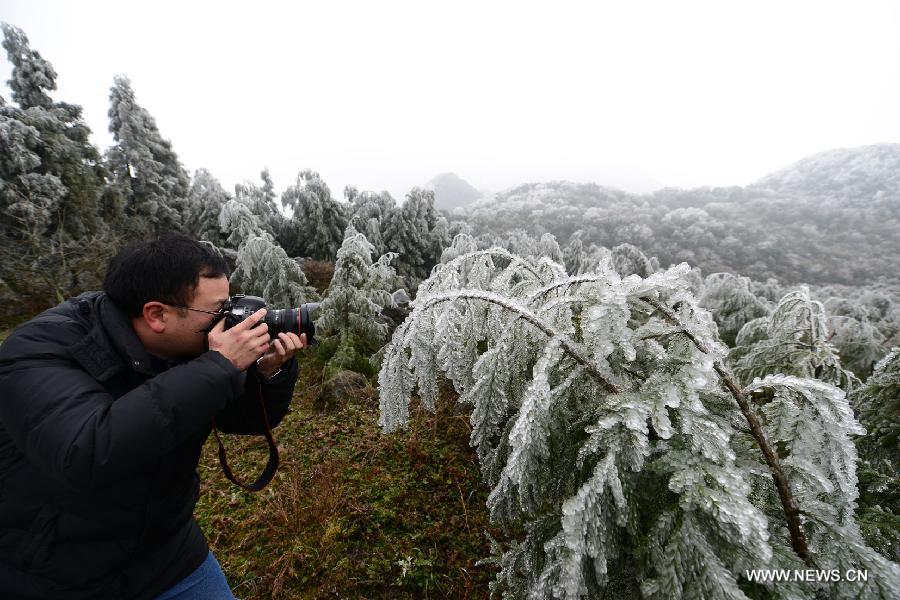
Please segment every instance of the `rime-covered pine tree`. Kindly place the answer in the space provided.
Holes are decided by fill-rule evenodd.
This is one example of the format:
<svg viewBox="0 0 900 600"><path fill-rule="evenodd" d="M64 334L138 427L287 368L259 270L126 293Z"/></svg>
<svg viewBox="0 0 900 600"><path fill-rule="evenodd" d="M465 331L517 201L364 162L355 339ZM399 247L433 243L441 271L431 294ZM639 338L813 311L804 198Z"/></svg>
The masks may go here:
<svg viewBox="0 0 900 600"><path fill-rule="evenodd" d="M384 354L380 383L381 426L388 432L405 425L414 389L425 407L435 406L439 375L448 378L471 411L472 436L489 492L488 506L493 521L522 533L508 544L496 543L493 563L500 567L493 589L506 598L592 598L607 597L684 598L805 598L818 594L838 598L891 598L900 590L900 568L863 543L854 515L856 495L856 450L850 436L862 434L842 390L822 381L776 374L742 388L724 363L727 349L718 338L711 314L697 306L685 277L690 270L685 263L646 277L620 277L606 255L592 272L570 276L561 265L547 259L528 261L497 247L461 255L436 267L419 288L412 314L398 327ZM827 569L860 568L879 575L861 583L769 585L747 581L746 569L812 567ZM756 407L757 398L769 398L766 406Z"/></svg>
<svg viewBox="0 0 900 600"><path fill-rule="evenodd" d="M378 193L367 191L360 192L352 186L346 186L345 191L345 198L350 204L350 222L356 230L364 234L369 242L374 246L375 254L382 255L386 250L383 234L384 223L389 214L397 210L396 202L392 196L386 191Z"/></svg>
<svg viewBox="0 0 900 600"><path fill-rule="evenodd" d="M231 199L217 179L205 169L198 169L195 173L187 196L185 209L183 213L183 228L187 234L197 239L207 241L220 248L224 247L228 236L223 234L219 224L219 220L224 207Z"/></svg>
<svg viewBox="0 0 900 600"><path fill-rule="evenodd" d="M738 337L744 345L738 345L731 357L735 372L742 382L749 383L755 378L773 374L779 374L818 379L836 386L848 392L860 384L859 378L842 366L836 348L829 342L830 334L826 312L822 303L811 299L807 286L802 287L785 295L765 321L765 335L761 334L761 321L752 321L746 324L752 329L748 332L739 332Z"/></svg>
<svg viewBox="0 0 900 600"><path fill-rule="evenodd" d="M305 302L318 299L318 293L309 283L299 264L287 255L284 249L276 243L270 234L264 230L259 219L245 203L232 199L224 204L220 213L218 225L222 236L226 238L224 251L228 254L234 253L235 268L230 279L232 284L246 294L260 296L272 307L294 307Z"/></svg>
<svg viewBox="0 0 900 600"><path fill-rule="evenodd" d="M636 274L642 277L646 277L660 268L657 259L650 259L637 247L629 243L625 243L613 247L611 250L613 266L620 275L625 276L632 274Z"/></svg>
<svg viewBox="0 0 900 600"><path fill-rule="evenodd" d="M390 262L397 256L392 253L384 254L373 263L372 256L374 248L364 235L348 225L343 243L338 251L334 274L320 306L316 320L316 327L326 335L339 335L338 349L328 366L331 371L348 368L359 358L366 358L383 345L388 331L388 325L380 319L381 310L392 303L390 291L395 287L396 276Z"/></svg>
<svg viewBox="0 0 900 600"><path fill-rule="evenodd" d="M51 64L30 46L27 36L18 28L2 23L3 45L12 66L10 85L13 103L0 102L0 283L0 301L11 306L29 306L33 310L98 285L106 262L118 244L118 238L110 223L118 217L115 205L101 211L100 200L105 172L99 161L99 153L89 140L90 131L83 119L81 106L52 100L50 92L56 89L56 73ZM0 309L0 315L9 315L8 309Z"/></svg>
<svg viewBox="0 0 900 600"><path fill-rule="evenodd" d="M318 174L311 170L303 170L298 174L297 183L286 190L281 197L282 205L292 210L291 226L292 230L289 236L285 236L286 249L294 256L306 256L320 260L333 261L343 239L343 233L347 223L346 207L332 198L328 187Z"/></svg>
<svg viewBox="0 0 900 600"><path fill-rule="evenodd" d="M319 295L314 288L308 284L306 277L298 263L289 257L281 247L276 244L265 234L254 234L241 244L230 281L245 294L260 296L266 300L268 306L274 308L296 307L305 302L317 300Z"/></svg>
<svg viewBox="0 0 900 600"><path fill-rule="evenodd" d="M248 181L242 184L235 184L235 198L247 206L250 210L259 220L261 225L266 232L277 238L286 221L278 209L276 202L277 197L269 171L265 168L261 173L262 187Z"/></svg>
<svg viewBox="0 0 900 600"><path fill-rule="evenodd" d="M887 351L884 346L885 336L874 327L867 319L859 320L852 317L842 316L829 316L828 321L830 342L839 354L842 365L862 380L866 379L872 372L874 365L886 355Z"/></svg>
<svg viewBox="0 0 900 600"><path fill-rule="evenodd" d="M115 184L121 189L126 200L125 209L136 235L146 235L181 229L181 215L185 208L190 182L189 177L168 140L163 138L152 115L144 108L138 104L129 79L124 76L116 76L110 92L109 131L113 134L114 144L106 153L107 164L112 173Z"/></svg>
<svg viewBox="0 0 900 600"><path fill-rule="evenodd" d="M750 282L748 278L734 275L730 273L713 273L705 278L703 291L698 299L700 306L710 311L718 327L718 331L721 338L727 345L733 346L737 334L743 325L749 321L762 316L768 315L770 311L765 302L756 297L750 290Z"/></svg>
<svg viewBox="0 0 900 600"><path fill-rule="evenodd" d="M580 274L590 270L588 258L582 239L583 232L579 229L570 237L569 241L563 250L564 264L567 272L574 275Z"/></svg>
<svg viewBox="0 0 900 600"><path fill-rule="evenodd" d="M866 436L859 438L857 444L862 462L860 470L860 521L867 539L874 547L894 561L900 561L900 348L895 347L876 365L872 375L865 384L851 395L851 401L861 423L867 430Z"/></svg>
<svg viewBox="0 0 900 600"><path fill-rule="evenodd" d="M433 191L414 187L407 195L406 201L399 209L389 212L384 222L382 235L386 249L399 254L396 263L398 274L402 276L409 288L413 288L428 275L431 269L439 260L443 250L451 241L449 225L435 208Z"/></svg>

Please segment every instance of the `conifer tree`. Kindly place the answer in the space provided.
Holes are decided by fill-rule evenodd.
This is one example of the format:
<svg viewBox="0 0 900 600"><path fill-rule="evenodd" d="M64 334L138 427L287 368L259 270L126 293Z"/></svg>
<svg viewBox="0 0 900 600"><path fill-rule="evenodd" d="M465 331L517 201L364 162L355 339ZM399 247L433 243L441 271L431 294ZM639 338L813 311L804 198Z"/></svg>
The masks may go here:
<svg viewBox="0 0 900 600"><path fill-rule="evenodd" d="M51 64L30 48L27 36L17 28L3 22L3 46L13 67L10 85L14 104L0 103L0 232L0 276L4 288L13 292L21 305L33 302L28 310L42 308L89 287L97 286L106 261L118 244L118 238L101 216L98 202L105 172L99 161L99 154L89 141L89 129L83 121L81 107L63 102L54 102L49 93L56 89L56 74Z"/></svg>
<svg viewBox="0 0 900 600"><path fill-rule="evenodd" d="M479 249L477 241L470 235L465 233L460 233L455 236L450 244L442 253L440 263L447 263L462 255L472 253Z"/></svg>
<svg viewBox="0 0 900 600"><path fill-rule="evenodd" d="M283 238L287 249L293 256L310 257L319 260L333 261L343 239L343 233L347 223L346 207L331 197L330 190L317 172L310 170L303 170L298 175L297 183L289 188L282 194L281 201L283 206L292 210L291 232Z"/></svg>
<svg viewBox="0 0 900 600"><path fill-rule="evenodd" d="M305 275L299 264L288 256L285 251L266 234L257 231L241 244L236 256L235 267L230 280L232 284L246 294L262 297L270 308L283 308L296 307L306 302L318 300L319 296L315 289L309 285Z"/></svg>
<svg viewBox="0 0 900 600"><path fill-rule="evenodd" d="M497 248L462 255L436 267L419 288L413 312L396 331L385 351L380 380L381 427L389 432L407 423L411 395L416 389L422 405L431 409L437 400L439 374L451 380L464 404L471 406L472 437L490 493L487 504L494 522L523 533L508 545L496 544L493 562L500 568L493 589L507 598L645 597L650 598L799 598L822 594L828 597L891 598L900 588L900 568L863 543L855 517L856 453L850 436L862 433L841 390L823 381L776 374L742 388L724 363L727 349L718 338L711 314L699 308L688 290L686 263L643 277L620 277L606 255L592 273L568 276L562 266L549 260L528 261ZM747 568L802 568L813 565L823 569L866 568L880 577L851 584L788 583L782 586L748 581ZM754 399L765 396L771 399L759 409Z"/></svg>
<svg viewBox="0 0 900 600"><path fill-rule="evenodd" d="M223 235L219 220L224 207L231 199L217 179L205 169L198 169L192 179L183 216L183 226L186 233L196 239L207 241L220 248L226 245L227 235Z"/></svg>
<svg viewBox="0 0 900 600"><path fill-rule="evenodd" d="M223 253L234 261L235 266L230 280L232 285L245 294L259 296L266 300L268 306L285 308L298 306L303 303L318 299L318 293L309 283L300 265L288 255L285 251L264 228L259 217L252 212L251 207L239 200L230 199L222 206L218 222L220 234L224 239Z"/></svg>
<svg viewBox="0 0 900 600"><path fill-rule="evenodd" d="M396 202L392 196L386 191L378 193L366 191L360 192L352 186L346 186L345 191L345 199L350 203L350 222L356 230L364 234L369 242L374 246L375 253L380 255L386 252L386 247L383 236L384 223L390 213L397 210Z"/></svg>
<svg viewBox="0 0 900 600"><path fill-rule="evenodd" d="M714 273L706 277L703 291L698 300L701 307L710 311L718 327L720 337L728 346L733 346L737 334L743 325L749 321L762 316L768 315L770 311L764 302L755 296L750 290L750 282L748 278L734 275L730 273Z"/></svg>
<svg viewBox="0 0 900 600"><path fill-rule="evenodd" d="M873 373L864 386L855 391L851 396L852 404L867 432L866 436L858 438L857 445L861 459L860 478L860 519L864 534L872 546L894 561L900 562L900 348L896 347L876 365Z"/></svg>
<svg viewBox="0 0 900 600"><path fill-rule="evenodd" d="M631 274L636 274L645 278L658 269L658 262L654 263L638 248L631 244L625 243L613 247L611 250L613 265L617 272L624 277Z"/></svg>
<svg viewBox="0 0 900 600"><path fill-rule="evenodd" d="M871 374L875 364L884 357L887 351L883 345L886 337L865 319L861 321L852 317L842 316L829 316L828 321L830 342L835 348L840 357L842 365L863 381Z"/></svg>
<svg viewBox="0 0 900 600"><path fill-rule="evenodd" d="M182 231L181 215L184 211L190 183L189 176L180 162L169 141L163 138L152 115L137 103L129 78L117 75L110 91L109 130L113 134L114 144L107 152L106 159L115 184L120 188L126 200L125 207L133 235L145 236L166 231Z"/></svg>
<svg viewBox="0 0 900 600"><path fill-rule="evenodd" d="M444 217L435 208L433 191L414 187L407 195L406 202L398 209L388 213L382 232L385 246L388 250L399 254L396 262L398 274L403 277L408 288L414 289L418 283L427 276L433 266L439 261L442 251L451 242L449 225Z"/></svg>
<svg viewBox="0 0 900 600"><path fill-rule="evenodd" d="M733 358L735 372L743 383L747 383L770 374L781 374L821 380L836 386L848 392L860 384L859 378L842 366L836 349L829 341L830 336L827 317L823 303L810 299L808 287L803 286L783 297L767 320L765 337L759 340L756 334L742 336L744 341L753 343L737 350L738 359Z"/></svg>
<svg viewBox="0 0 900 600"><path fill-rule="evenodd" d="M259 220L261 225L266 232L277 238L279 232L284 225L285 219L278 209L276 203L277 196L274 189L274 184L267 169L261 171L262 187L250 182L235 185L235 198L247 206L250 210Z"/></svg>
<svg viewBox="0 0 900 600"><path fill-rule="evenodd" d="M333 277L318 312L315 325L326 335L339 335L338 349L326 368L331 371L349 368L360 360L364 360L384 344L388 326L380 317L382 310L392 303L391 290L395 288L396 276L390 262L397 256L392 253L384 254L373 263L372 258L374 247L363 234L356 231L351 224L347 227L342 245L338 252Z"/></svg>
<svg viewBox="0 0 900 600"><path fill-rule="evenodd" d="M578 229L570 238L563 252L565 268L569 274L576 275L581 274L589 270L588 259L582 239L583 232Z"/></svg>

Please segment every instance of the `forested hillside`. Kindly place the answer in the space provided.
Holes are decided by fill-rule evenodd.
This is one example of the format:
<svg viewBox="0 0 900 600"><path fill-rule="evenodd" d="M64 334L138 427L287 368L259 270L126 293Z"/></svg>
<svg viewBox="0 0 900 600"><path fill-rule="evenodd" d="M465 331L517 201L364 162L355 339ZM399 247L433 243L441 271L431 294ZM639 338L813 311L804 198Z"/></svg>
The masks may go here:
<svg viewBox="0 0 900 600"><path fill-rule="evenodd" d="M13 67L9 98L0 98L0 317L3 331L68 298L100 286L108 260L129 242L177 230L214 246L232 266L231 291L262 296L272 308L321 301L315 320L320 344L303 352L295 408L276 433L287 457L273 486L255 497L236 490L217 471L212 444L201 462L204 492L197 514L232 584L242 597L328 597L679 598L897 598L900 593L900 333L900 144L829 151L801 161L746 187L668 189L641 196L597 185L560 182L524 184L451 211L438 210L434 192L447 185L468 202L478 192L448 175L403 197L347 186L338 197L308 164L281 191L261 164L246 166L256 176L228 191L206 168L189 174L126 75L110 81L109 127L114 143L103 151L94 146L78 105L54 99L56 72L19 29L3 24L4 48ZM260 466L253 440L231 441L238 475L249 480ZM752 575L758 569L839 574L772 582ZM867 573L867 579L847 581L848 573Z"/></svg>
<svg viewBox="0 0 900 600"><path fill-rule="evenodd" d="M900 145L890 144L830 151L802 160L747 187L680 189L664 189L648 195L636 195L596 185L555 182L521 185L455 213L470 222L476 234L494 234L516 227L536 236L551 232L562 244L577 234L583 243L610 247L624 243L634 244L664 265L686 261L708 273L727 270L762 281L773 278L785 283L869 285L882 279L892 282L900 280L897 258L900 254L900 186L897 173L900 162Z"/></svg>

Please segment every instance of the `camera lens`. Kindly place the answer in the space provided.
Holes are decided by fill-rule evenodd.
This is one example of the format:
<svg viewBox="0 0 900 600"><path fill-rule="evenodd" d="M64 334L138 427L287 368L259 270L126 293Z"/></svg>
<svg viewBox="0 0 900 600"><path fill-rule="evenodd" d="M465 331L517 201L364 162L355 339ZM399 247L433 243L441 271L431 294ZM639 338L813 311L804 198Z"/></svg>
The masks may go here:
<svg viewBox="0 0 900 600"><path fill-rule="evenodd" d="M270 335L274 338L280 333L292 332L298 335L306 334L307 345L315 344L315 327L313 321L314 312L319 308L319 303L306 303L297 308L279 309L269 309L263 321L268 325Z"/></svg>
<svg viewBox="0 0 900 600"><path fill-rule="evenodd" d="M269 309L264 318L264 322L268 325L270 334L274 337L279 333L285 333L292 332L300 334L299 327L299 309L295 308L290 308L286 309Z"/></svg>

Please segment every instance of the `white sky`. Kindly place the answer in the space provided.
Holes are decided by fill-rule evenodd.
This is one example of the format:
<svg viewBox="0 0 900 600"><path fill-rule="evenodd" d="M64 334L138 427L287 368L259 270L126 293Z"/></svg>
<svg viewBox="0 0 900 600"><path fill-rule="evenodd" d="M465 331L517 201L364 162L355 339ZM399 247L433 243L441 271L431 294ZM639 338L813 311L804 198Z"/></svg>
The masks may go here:
<svg viewBox="0 0 900 600"><path fill-rule="evenodd" d="M107 129L108 90L116 73L129 75L139 103L149 110L189 171L205 166L229 189L268 166L279 192L294 182L298 171L309 167L320 172L338 199L346 183L373 190L387 189L398 199L439 172L453 171L479 188L496 191L524 182L557 179L595 182L640 192L666 186L743 185L809 154L832 148L900 140L900 4L886 1L808 2L541 2L265 2L0 0L0 19L23 28L33 47L53 64L59 76L56 99L82 105L96 144L104 150L112 141ZM0 60L0 81L9 79L10 64Z"/></svg>

